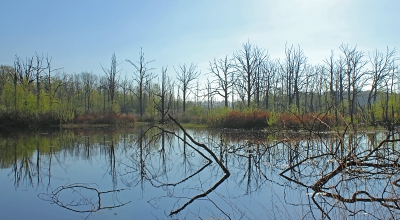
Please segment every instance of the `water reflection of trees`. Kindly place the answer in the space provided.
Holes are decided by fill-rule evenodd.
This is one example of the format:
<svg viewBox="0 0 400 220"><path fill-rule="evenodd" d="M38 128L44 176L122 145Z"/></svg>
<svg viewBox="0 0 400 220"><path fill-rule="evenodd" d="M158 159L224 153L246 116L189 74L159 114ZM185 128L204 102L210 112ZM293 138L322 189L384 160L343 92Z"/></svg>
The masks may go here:
<svg viewBox="0 0 400 220"><path fill-rule="evenodd" d="M170 119L178 125L178 130L157 126L153 126L145 130L140 130L136 145L132 152L128 162L124 163L125 171L123 178L124 183L131 187L140 185L144 191L144 181L148 181L152 187L160 188L166 192L169 198L175 199L169 215L174 215L179 213L196 200L207 197L212 192L223 182L228 178L230 174L228 170L209 147L202 143L198 142L177 122L172 118ZM214 181L214 178L205 180L200 178L201 174L214 161L224 173ZM191 196L183 194L183 196L176 195L176 189L198 192ZM162 199L164 196L150 199L150 205L156 200ZM193 184L193 179L199 180L199 182Z"/></svg>
<svg viewBox="0 0 400 220"><path fill-rule="evenodd" d="M398 174L398 162L399 158L397 134L390 134L384 137L375 133L353 133L345 132L341 134L318 133L304 136L299 134L297 139L290 134L281 134L279 139L268 141L270 134L258 134L263 140L238 138L238 135L221 132L214 142L219 152L225 152L225 162L231 170L240 171L233 173L231 178L237 183L237 187L241 189L244 195L262 191L267 182L284 187L283 197L286 205L293 205L293 207L302 207L303 217L318 218L339 218L358 215L362 217L366 215L378 218L394 218L398 217L399 201L398 190L400 180ZM307 195L296 200L292 199L293 190L300 191L302 195ZM277 173L290 182L273 177ZM219 138L221 144L217 144Z"/></svg>
<svg viewBox="0 0 400 220"><path fill-rule="evenodd" d="M102 191L98 190L95 186L87 184L68 184L68 185L57 187L55 190L48 194L46 193L41 193L37 196L42 200L51 202L61 207L69 210L74 212L83 213L88 213L87 218L92 214L100 210L117 208L126 205L132 201L123 202L118 199L118 194L125 189L115 189L106 191Z"/></svg>
<svg viewBox="0 0 400 220"><path fill-rule="evenodd" d="M48 200L64 208L71 209L70 205L77 209L84 207L86 203L74 203L75 199L82 200L91 200L81 194L77 193L81 198L72 198L70 203L60 200L58 195L65 194L64 190L68 189L75 192L90 191L96 191L98 195L113 194L111 199L118 201L117 193L122 189L116 189L117 179L117 166L115 153L116 149L114 143L119 143L119 137L113 136L113 132L98 132L96 135L92 134L89 137L85 131L76 131L65 130L58 133L40 133L20 134L16 133L7 137L0 137L0 163L1 169L10 169L8 176L13 179L13 182L16 189L22 186L36 188L39 192L43 190L47 193L41 193L41 199ZM114 186L112 190L104 191L100 191L93 186L89 187L85 184L69 184L60 186L53 186L52 180L57 179L59 183L64 177L68 180L68 164L71 159L77 161L82 159L91 162L92 158L99 154L108 156L107 164L105 164L106 173L110 174ZM127 202L108 205L104 207L99 199L98 206L87 210L87 212L95 212L104 209L119 207L128 203ZM57 173L54 175L52 170L56 166L66 173ZM109 198L104 201L113 201ZM53 192L54 187L56 188Z"/></svg>
<svg viewBox="0 0 400 220"><path fill-rule="evenodd" d="M278 217L289 218L294 216L300 218L338 218L352 216L359 218L367 216L371 218L397 218L399 211L399 194L400 180L398 174L398 134L366 133L316 133L312 134L288 133L271 134L264 132L247 133L239 131L191 130L187 133L177 127L153 127L149 128L139 127L133 132L111 132L107 133L63 132L56 134L41 134L0 139L0 167L10 169L9 177L14 181L15 188L23 185L34 187L44 186L50 192L57 192L57 185L53 191L51 182L54 177L52 167L56 165L64 170L68 169L67 158L86 161L90 164L95 155L104 159L104 175L110 178L114 190L118 190L118 184L133 188L140 188L143 196L147 193L155 192L148 202L156 208L160 208L177 217L219 217L235 219L244 218L259 218L258 214L252 213L255 208L243 201L249 201L253 195L275 190L272 195L281 198L277 204L264 204L260 202L257 207L270 218L276 217L270 207L284 214ZM230 171L229 179L221 165Z"/></svg>
<svg viewBox="0 0 400 220"><path fill-rule="evenodd" d="M56 154L53 145L55 141L51 136L46 139L41 138L41 136L46 136L49 134L38 134L29 136L23 135L12 135L7 138L0 139L0 160L1 168L11 168L9 175L13 179L14 185L17 188L23 185L31 187L42 185L45 180L48 179L48 186L50 184L51 170L51 162L53 162L56 157L56 162L61 163Z"/></svg>
<svg viewBox="0 0 400 220"><path fill-rule="evenodd" d="M393 134L389 134L376 145L369 145L366 141L366 135L349 134L351 135L339 136L329 142L319 140L317 144L309 144L302 150L297 153L297 160L289 163L287 167L280 173L281 176L294 183L304 188L310 196L313 206L323 214L323 218L334 218L342 216L369 215L376 218L397 218L400 198L397 193L399 185L398 166L399 154L394 144L400 141L399 139L395 139ZM370 136L369 143L375 143L375 138ZM314 209L309 212L314 214Z"/></svg>

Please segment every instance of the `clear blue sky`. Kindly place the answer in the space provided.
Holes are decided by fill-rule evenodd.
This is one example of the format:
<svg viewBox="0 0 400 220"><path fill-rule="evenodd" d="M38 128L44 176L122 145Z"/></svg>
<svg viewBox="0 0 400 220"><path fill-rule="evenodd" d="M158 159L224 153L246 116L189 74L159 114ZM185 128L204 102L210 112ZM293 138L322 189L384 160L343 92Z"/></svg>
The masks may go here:
<svg viewBox="0 0 400 220"><path fill-rule="evenodd" d="M146 60L155 60L151 65L156 73L161 73L161 66L169 66L169 75L174 75L173 65L196 62L201 73L207 73L208 62L215 58L220 58L240 49L246 41L268 50L272 58L283 58L285 43L301 46L310 63L317 64L329 56L332 49L338 52L338 46L342 43L356 45L367 54L378 48L383 52L387 46L399 49L400 19L400 1L396 0L387 1L369 0L302 0L290 1L266 0L262 1L238 0L221 1L215 0L188 0L184 1L164 0L157 1L149 0L71 0L67 1L49 0L0 0L0 64L12 66L15 54L23 58L31 56L37 53L52 56L54 68L63 68L66 73L79 73L83 71L92 71L98 74L103 74L100 63L107 68L114 51L120 64L121 74L132 74L133 69L124 59L136 61L142 46Z"/></svg>

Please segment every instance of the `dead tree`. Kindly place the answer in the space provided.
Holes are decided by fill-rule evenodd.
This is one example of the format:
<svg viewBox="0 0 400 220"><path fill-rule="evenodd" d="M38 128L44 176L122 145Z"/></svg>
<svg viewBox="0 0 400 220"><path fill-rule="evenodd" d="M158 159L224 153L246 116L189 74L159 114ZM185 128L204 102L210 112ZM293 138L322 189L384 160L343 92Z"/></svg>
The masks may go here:
<svg viewBox="0 0 400 220"><path fill-rule="evenodd" d="M17 102L17 89L18 83L20 84L25 92L28 92L31 84L34 82L33 74L34 72L34 58L27 58L25 62L19 57L16 54L14 62L14 71L12 71L12 75L14 86L14 111L18 113Z"/></svg>
<svg viewBox="0 0 400 220"><path fill-rule="evenodd" d="M304 113L313 112L315 111L314 102L315 89L316 89L315 85L317 80L318 68L319 67L308 65L307 66L305 72L306 72L305 76L305 80L304 87L305 88L304 95Z"/></svg>
<svg viewBox="0 0 400 220"><path fill-rule="evenodd" d="M53 84L53 80L52 73L56 71L60 70L60 68L52 69L51 62L52 62L52 58L46 57L46 64L47 64L46 68L47 72L45 76L45 88L47 91L49 95L49 100L50 110L53 111L53 109L52 109L55 98L56 93L59 88L61 87L63 82L61 81L60 80Z"/></svg>
<svg viewBox="0 0 400 220"><path fill-rule="evenodd" d="M226 58L217 60L215 58L212 63L211 61L209 64L209 68L211 74L217 78L211 82L217 83L216 84L215 93L222 97L224 99L224 103L225 107L228 107L228 103L229 97L231 94L230 90L233 84L232 80L231 79L233 74L231 60L227 58L229 57L227 56L224 57Z"/></svg>
<svg viewBox="0 0 400 220"><path fill-rule="evenodd" d="M108 88L107 84L108 85L107 81L108 81L106 76L102 76L101 78L100 76L99 83L99 90L100 96L103 92L103 112L107 111L106 110L106 100L109 100L109 90L106 88Z"/></svg>
<svg viewBox="0 0 400 220"><path fill-rule="evenodd" d="M264 62L261 67L262 69L261 68L262 76L261 74L262 81L261 79L262 90L264 94L264 98L265 108L267 111L269 108L270 93L273 88L273 80L274 80L276 76L275 75L277 71L277 66L278 68L277 62L268 60L270 61L268 61Z"/></svg>
<svg viewBox="0 0 400 220"><path fill-rule="evenodd" d="M128 111L126 103L126 98L127 94L129 91L129 90L131 83L129 79L128 81L126 74L125 77L120 83L120 86L122 90L123 100L123 105L121 111L121 112L125 113L129 112Z"/></svg>
<svg viewBox="0 0 400 220"><path fill-rule="evenodd" d="M335 209L344 211L348 215L354 215L360 212L367 214L374 214L367 212L362 204L375 203L377 208L379 206L385 207L389 215L398 214L400 200L397 190L393 190L395 185L396 188L400 186L400 180L396 174L398 173L399 162L396 156L397 152L392 148L391 144L398 143L400 139L395 139L393 134L389 134L379 143L370 147L366 150L359 151L360 141L356 136L347 136L346 130L343 134L337 132L335 142L318 149L313 149L313 154L303 153L298 154L298 160L293 162L279 174L286 179L314 192L309 193L310 199L321 212L324 218L331 219L330 216L334 216ZM349 208L349 204L361 203L361 205L353 208ZM327 169L322 164L330 164L331 168ZM346 152L342 151L345 147ZM383 151L386 155L382 156ZM311 172L303 172L307 170Z"/></svg>
<svg viewBox="0 0 400 220"><path fill-rule="evenodd" d="M120 71L117 70L117 65L116 56L114 52L111 59L111 62L110 69L105 69L107 68L102 67L103 70L106 75L108 83L108 89L110 97L110 104L111 102L110 109L114 105L115 93L117 86L118 81L117 76L117 75Z"/></svg>
<svg viewBox="0 0 400 220"><path fill-rule="evenodd" d="M82 184L76 183L58 187L50 193L47 194L43 193L38 194L38 197L44 201L48 201L61 207L74 212L81 213L88 213L87 219L91 214L104 209L107 210L120 207L130 203L132 201L124 202L120 202L116 195L126 189L114 189L106 191L100 191L94 186L87 184ZM111 194L113 195L112 204L108 206L103 204L102 198ZM89 197L84 195L91 194L89 193L93 193L98 196ZM63 195L69 195L73 197L66 197Z"/></svg>
<svg viewBox="0 0 400 220"><path fill-rule="evenodd" d="M360 92L362 84L365 82L365 77L366 73L363 68L368 63L362 59L365 53L358 51L356 46L351 48L347 45L341 44L340 49L344 55L342 58L344 65L344 69L345 77L347 81L347 92L348 108L348 112L350 116L350 121L353 125L354 121L354 116L357 111L356 107L357 101L357 94Z"/></svg>
<svg viewBox="0 0 400 220"><path fill-rule="evenodd" d="M42 72L47 68L43 66L43 56L39 56L36 52L36 62L35 71L36 89L36 96L37 98L36 107L40 112L40 102L41 92L41 88Z"/></svg>
<svg viewBox="0 0 400 220"><path fill-rule="evenodd" d="M156 110L160 113L161 117L160 123L162 124L165 123L166 119L166 115L168 114L172 107L172 98L173 86L171 83L170 79L167 75L167 68L162 67L162 73L161 80L160 89L155 95L160 98L160 102L154 102Z"/></svg>
<svg viewBox="0 0 400 220"><path fill-rule="evenodd" d="M281 64L281 69L285 82L286 90L286 94L288 98L288 105L291 106L294 101L298 112L300 111L300 92L304 75L304 69L307 59L304 54L300 47L294 49L292 44L291 48L285 47L285 52L286 58L283 64Z"/></svg>
<svg viewBox="0 0 400 220"><path fill-rule="evenodd" d="M371 64L371 70L368 75L371 81L371 88L369 92L368 97L367 103L371 118L371 122L374 126L375 122L375 115L372 109L372 103L376 101L377 95L378 86L382 84L382 82L386 81L389 76L393 66L392 63L398 58L394 57L395 55L395 51L394 49L390 51L388 47L385 55L376 50L373 54L369 54L370 66Z"/></svg>
<svg viewBox="0 0 400 220"><path fill-rule="evenodd" d="M331 51L331 56L328 58L324 60L325 64L325 69L327 70L329 77L327 81L329 88L329 97L328 101L332 108L331 108L334 113L337 124L339 119L338 115L338 111L340 102L339 95L340 91L343 90L340 86L339 81L342 81L341 71L340 66L337 61L335 61L334 57L334 53L335 52ZM343 94L343 92L340 93Z"/></svg>
<svg viewBox="0 0 400 220"><path fill-rule="evenodd" d="M80 76L81 76L83 85L85 104L85 109L86 111L90 111L91 103L92 102L91 99L94 88L97 80L97 76L90 72L82 72Z"/></svg>
<svg viewBox="0 0 400 220"><path fill-rule="evenodd" d="M206 94L205 94L207 98L207 108L209 112L213 106L213 94L214 94L211 82L207 79L207 82L205 86ZM225 104L227 104L227 101L225 101ZM227 107L227 105L224 106Z"/></svg>
<svg viewBox="0 0 400 220"><path fill-rule="evenodd" d="M185 64L182 65L178 65L178 69L174 69L177 75L177 79L180 84L180 88L182 92L183 104L183 112L187 111L186 110L186 101L190 92L192 88L192 84L191 83L200 76L200 72L196 71L197 65L191 63L190 66L189 66Z"/></svg>
<svg viewBox="0 0 400 220"><path fill-rule="evenodd" d="M246 93L247 103L247 107L250 107L251 100L254 94L257 89L258 84L257 84L259 69L260 65L266 60L267 56L264 52L264 50L252 45L248 42L249 43L243 44L243 49L238 51L234 55L235 63L235 67L239 80L243 83L237 84L238 88Z"/></svg>
<svg viewBox="0 0 400 220"><path fill-rule="evenodd" d="M134 75L134 79L137 83L138 89L138 91L133 93L136 95L139 101L139 109L141 119L143 117L144 109L144 94L146 86L151 80L155 78L155 77L151 71L154 68L149 68L147 65L155 60L147 61L145 61L144 54L141 47L141 49L139 55L139 61L137 61L137 64L128 59L126 61L132 65L135 69Z"/></svg>

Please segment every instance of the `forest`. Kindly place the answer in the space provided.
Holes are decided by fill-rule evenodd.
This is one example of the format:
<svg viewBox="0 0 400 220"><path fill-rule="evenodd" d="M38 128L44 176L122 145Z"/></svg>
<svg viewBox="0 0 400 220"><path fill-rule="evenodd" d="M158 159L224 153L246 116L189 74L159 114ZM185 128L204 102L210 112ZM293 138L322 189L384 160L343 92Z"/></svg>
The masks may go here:
<svg viewBox="0 0 400 220"><path fill-rule="evenodd" d="M382 126L391 130L399 122L400 116L399 76L396 51L388 48L384 51L361 51L355 46L342 44L319 64L308 63L307 58L300 46L286 45L283 58L274 58L269 55L268 50L247 42L240 49L225 57L211 60L206 71L200 71L196 63L186 63L171 67L154 68L156 61L146 58L141 48L136 60L117 60L116 53L112 54L109 66L102 66L103 73L96 73L85 71L78 73L65 73L62 68L52 66L52 57L36 53L30 57L23 58L15 55L13 65L0 65L0 130L15 128L35 128L65 124L102 124L123 125L132 124L138 121L164 123L168 121L168 114L184 123L203 124L214 127L239 128L257 128L276 127L284 129L297 129L301 127L324 128L349 125L356 126ZM118 66L119 62L128 62L135 70L128 75L122 75Z"/></svg>

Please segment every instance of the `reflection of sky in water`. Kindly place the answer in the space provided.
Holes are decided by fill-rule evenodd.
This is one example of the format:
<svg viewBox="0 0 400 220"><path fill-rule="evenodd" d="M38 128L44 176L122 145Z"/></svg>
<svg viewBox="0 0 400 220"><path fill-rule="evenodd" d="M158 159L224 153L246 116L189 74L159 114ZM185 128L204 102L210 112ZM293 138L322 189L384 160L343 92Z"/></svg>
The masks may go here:
<svg viewBox="0 0 400 220"><path fill-rule="evenodd" d="M164 151L161 151L161 136L155 136L158 132L153 132L143 140L141 152L139 143L135 143L138 137L138 130L129 134L93 134L90 138L82 135L69 134L71 143L67 143L60 134L51 136L60 138L64 148L55 147L52 154L43 149L48 149L44 144L40 146L40 174L37 176L37 151L27 152L30 156L32 179L32 186L24 172L18 174L22 178L17 188L14 184L14 174L12 170L12 162L4 169L0 169L0 195L0 212L8 219L77 219L88 214L72 212L49 202L39 199L37 195L43 193L50 193L58 187L71 184L87 184L101 191L116 189L127 189L127 190L102 196L102 206L118 205L114 201L122 203L131 202L124 206L113 209L100 210L90 216L94 219L141 219L168 218L168 214L181 206L191 198L209 189L224 176L224 172L214 161L196 175L175 186L159 186L165 183L177 183L195 173L208 162L189 146L184 147L183 143L166 135ZM252 219L279 219L302 218L310 208L306 206L294 206L290 204L308 203L309 191L280 177L279 173L287 166L287 151L283 145L265 153L265 146L259 145L258 152L256 147L249 147L243 142L224 142L228 146L235 146L236 153L227 153L218 147L220 143L218 135L214 136L205 131L191 131L196 139L206 143L219 158L223 154L224 163L231 172L231 176L206 197L194 201L174 218L195 218L225 217L220 209L229 214L232 219L239 219L243 215ZM49 137L44 135L32 139L29 143L40 140L39 143ZM115 161L113 159L110 145L114 144ZM8 152L3 155L14 156L12 151ZM12 158L2 158L3 161L12 161ZM157 137L155 141L149 142L151 137ZM360 142L367 143L366 136ZM144 160L144 164L140 162L140 154ZM331 170L333 165L328 165L326 169ZM141 167L144 172L141 179ZM306 164L317 163L317 160ZM18 162L18 170L22 163ZM111 166L115 163L115 171ZM303 146L300 141L297 146ZM203 149L204 155L209 156ZM49 166L51 177L49 177Z"/></svg>

